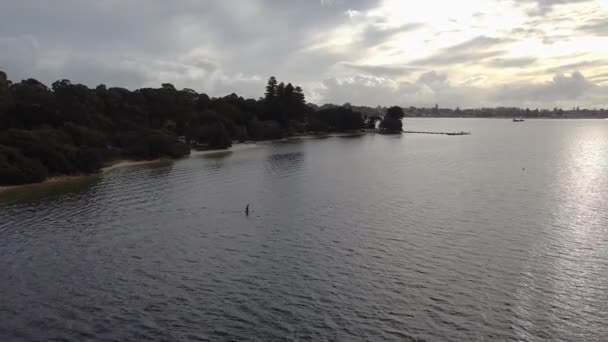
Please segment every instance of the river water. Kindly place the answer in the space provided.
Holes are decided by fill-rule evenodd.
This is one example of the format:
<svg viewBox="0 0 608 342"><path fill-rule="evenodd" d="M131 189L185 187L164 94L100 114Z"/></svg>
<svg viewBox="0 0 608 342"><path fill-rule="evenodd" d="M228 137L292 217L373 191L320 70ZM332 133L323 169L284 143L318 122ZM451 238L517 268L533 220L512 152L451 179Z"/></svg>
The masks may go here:
<svg viewBox="0 0 608 342"><path fill-rule="evenodd" d="M102 176L5 193L0 198L0 341L90 340L109 341L163 340L168 341L406 341L412 339L436 341L608 341L608 120L529 120L523 123L494 119L406 119L406 130L472 131L470 136L425 135L338 137L263 144L231 152L214 153L153 166L122 169ZM243 214L247 203L252 207L249 217Z"/></svg>

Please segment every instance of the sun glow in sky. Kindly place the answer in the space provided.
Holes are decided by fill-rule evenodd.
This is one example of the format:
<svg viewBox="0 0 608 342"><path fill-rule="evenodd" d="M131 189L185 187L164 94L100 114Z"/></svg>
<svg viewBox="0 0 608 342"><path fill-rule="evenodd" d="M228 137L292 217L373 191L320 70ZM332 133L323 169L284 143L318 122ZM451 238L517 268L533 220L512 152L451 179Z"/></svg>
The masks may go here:
<svg viewBox="0 0 608 342"><path fill-rule="evenodd" d="M271 75L303 86L309 99L314 102L352 103L371 106L391 104L425 106L437 104L448 107L513 106L551 108L556 106L608 107L608 0L424 0L327 0L313 1L231 0L205 1L181 0L170 3L158 0L108 1L56 0L50 7L46 2L25 0L5 2L0 13L0 67L14 80L33 77L49 83L62 77L93 86L99 83L135 88L168 82L216 95L236 92L245 96L259 97L265 81Z"/></svg>

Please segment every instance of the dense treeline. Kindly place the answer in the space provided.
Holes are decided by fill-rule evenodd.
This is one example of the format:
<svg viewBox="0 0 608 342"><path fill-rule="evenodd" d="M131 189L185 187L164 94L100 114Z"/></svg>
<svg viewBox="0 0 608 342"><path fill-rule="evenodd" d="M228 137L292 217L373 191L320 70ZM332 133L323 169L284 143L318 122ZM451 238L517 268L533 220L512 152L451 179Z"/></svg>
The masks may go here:
<svg viewBox="0 0 608 342"><path fill-rule="evenodd" d="M54 82L50 88L33 78L12 84L4 73L0 71L0 185L29 183L41 181L50 176L97 172L107 161L122 158L147 160L163 157L177 158L189 154L191 148L227 148L235 141L275 139L288 135L311 131L318 132L359 130L369 125L362 114L349 107L330 107L317 111L307 105L303 91L300 87L278 82L273 76L269 79L264 96L258 100L246 99L235 94L216 98L187 89L177 90L172 84L162 84L161 88L146 88L133 91L121 88L109 88L102 84L94 89L65 80Z"/></svg>

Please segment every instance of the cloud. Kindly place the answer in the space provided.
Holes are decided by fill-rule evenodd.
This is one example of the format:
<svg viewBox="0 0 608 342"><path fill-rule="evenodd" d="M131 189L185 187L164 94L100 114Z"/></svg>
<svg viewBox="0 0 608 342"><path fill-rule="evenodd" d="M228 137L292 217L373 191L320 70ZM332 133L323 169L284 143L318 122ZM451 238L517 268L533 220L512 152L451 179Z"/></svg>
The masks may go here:
<svg viewBox="0 0 608 342"><path fill-rule="evenodd" d="M431 88L435 90L439 89L443 89L449 87L450 85L447 75L438 73L435 71L430 71L420 75L416 82L417 85L425 86Z"/></svg>
<svg viewBox="0 0 608 342"><path fill-rule="evenodd" d="M551 81L543 83L523 84L518 83L505 85L499 89L495 96L495 100L502 101L508 103L518 103L516 102L526 103L532 101L564 101L578 99L589 89L595 86L585 78L581 73L577 71L569 75L563 74L556 74Z"/></svg>
<svg viewBox="0 0 608 342"><path fill-rule="evenodd" d="M529 24L523 27L514 28L511 32L511 37L516 38L520 40L533 39L540 39L544 45L551 45L560 42L569 41L572 37L571 35L561 34L548 34L543 30L536 27L541 24Z"/></svg>
<svg viewBox="0 0 608 342"><path fill-rule="evenodd" d="M356 76L345 78L328 78L321 83L321 86L313 91L313 97L316 101L323 102L344 103L349 102L355 105L363 105L384 104L398 101L397 94L399 87L399 83L386 78L363 75L354 75Z"/></svg>
<svg viewBox="0 0 608 342"><path fill-rule="evenodd" d="M518 28L514 28L511 32L512 34L524 37L535 36L544 36L545 32L544 31L537 28L533 28L517 27Z"/></svg>
<svg viewBox="0 0 608 342"><path fill-rule="evenodd" d="M583 104L589 108L608 108L608 100L605 95L608 91L608 85L601 85L590 81L581 72L574 72L570 74L556 74L551 81L536 83L518 83L506 84L502 87L497 88L493 91L492 102L502 104L508 106L513 106L550 109L554 107L563 108L569 108Z"/></svg>
<svg viewBox="0 0 608 342"><path fill-rule="evenodd" d="M528 10L527 13L533 16L543 16L548 14L552 12L557 6L564 5L577 4L589 2L594 0L510 0L517 4L521 4L526 5L530 4L534 6Z"/></svg>
<svg viewBox="0 0 608 342"><path fill-rule="evenodd" d="M114 61L93 59L87 56L71 56L63 60L61 64L56 64L54 68L41 68L40 75L45 79L60 79L65 78L74 80L92 87L101 84L112 86L134 89L143 85L156 85L161 84L153 82L152 74L149 69L150 65L146 62L131 60Z"/></svg>
<svg viewBox="0 0 608 342"><path fill-rule="evenodd" d="M519 57L515 58L498 58L490 60L485 64L489 66L497 68L521 68L526 67L533 64L537 62L537 58L533 57Z"/></svg>
<svg viewBox="0 0 608 342"><path fill-rule="evenodd" d="M411 63L415 65L441 66L466 63L471 62L478 62L481 60L506 54L506 50L498 50L494 49L502 46L513 41L511 38L499 38L483 36L479 36L470 40L442 49L437 53L428 57L412 61Z"/></svg>
<svg viewBox="0 0 608 342"><path fill-rule="evenodd" d="M604 18L598 19L591 20L587 22L583 25L579 26L578 29L583 32L592 34L597 36L608 37L608 21Z"/></svg>
<svg viewBox="0 0 608 342"><path fill-rule="evenodd" d="M483 36L479 36L469 40L452 46L443 50L447 53L454 52L471 51L484 50L502 45L506 43L512 42L513 40L509 38L502 38Z"/></svg>
<svg viewBox="0 0 608 342"><path fill-rule="evenodd" d="M557 73L571 72L574 70L579 70L583 68L608 65L605 60L590 60L588 61L582 61L571 63L566 64L546 69L545 72L554 74Z"/></svg>
<svg viewBox="0 0 608 342"><path fill-rule="evenodd" d="M469 52L465 52L451 53L443 52L426 58L412 61L412 64L416 65L435 66L447 66L456 64L460 64L477 62L481 60L506 54L506 51L503 50L499 51L491 51Z"/></svg>
<svg viewBox="0 0 608 342"><path fill-rule="evenodd" d="M604 73L602 73L594 75L588 78L594 82L606 82L604 81L608 80L608 72Z"/></svg>
<svg viewBox="0 0 608 342"><path fill-rule="evenodd" d="M349 102L355 105L368 105L372 106L379 105L388 106L392 105L411 106L432 106L436 103L449 106L477 106L482 100L479 89L474 90L470 87L461 85L453 87L445 74L432 71L421 75L413 82L400 82L385 78L362 75L341 79L333 78L324 80L319 88L315 90L315 98L321 103L330 98L335 99L335 103L342 103Z"/></svg>
<svg viewBox="0 0 608 342"><path fill-rule="evenodd" d="M408 75L412 73L420 70L420 68L411 66L404 64L400 65L390 64L373 65L365 64L359 64L348 62L344 62L339 64L349 69L366 74L375 76L386 77L399 77L404 75Z"/></svg>
<svg viewBox="0 0 608 342"><path fill-rule="evenodd" d="M608 100L605 96L608 91L608 85L604 86L590 82L580 71L569 74L557 74L548 82L510 82L491 87L482 86L488 77L484 75L477 75L461 83L452 83L446 74L431 71L420 75L414 82L398 82L391 79L360 75L354 77L339 79L334 78L326 79L316 91L315 97L321 104L326 99L337 99L336 103L350 102L356 105L392 105L429 107L439 104L444 107L476 108L483 107L509 106L552 109L554 106L567 108L585 103L592 107L608 107Z"/></svg>
<svg viewBox="0 0 608 342"><path fill-rule="evenodd" d="M358 43L365 47L373 47L385 43L395 36L405 32L413 31L420 28L425 25L421 23L408 23L395 27L387 27L376 25L368 25L362 34Z"/></svg>

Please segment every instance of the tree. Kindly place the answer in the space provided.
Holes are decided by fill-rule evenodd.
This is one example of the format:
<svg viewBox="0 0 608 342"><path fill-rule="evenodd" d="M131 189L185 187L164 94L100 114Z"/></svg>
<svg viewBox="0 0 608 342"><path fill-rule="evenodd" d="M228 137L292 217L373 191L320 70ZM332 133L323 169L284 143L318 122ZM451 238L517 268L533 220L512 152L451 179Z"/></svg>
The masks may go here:
<svg viewBox="0 0 608 342"><path fill-rule="evenodd" d="M291 99L289 100L293 99L293 97L295 89L291 83L289 83L285 86L284 95L285 97Z"/></svg>
<svg viewBox="0 0 608 342"><path fill-rule="evenodd" d="M400 134L402 131L402 121L387 115L384 118L381 122L380 125L381 132L385 134Z"/></svg>
<svg viewBox="0 0 608 342"><path fill-rule="evenodd" d="M14 103L15 108L5 116L6 123L9 128L17 128L30 129L46 125L55 126L62 123L56 109L56 102L53 94L50 89L40 82L34 79L28 79L17 83L10 85L10 89Z"/></svg>
<svg viewBox="0 0 608 342"><path fill-rule="evenodd" d="M393 106L388 109L383 120L381 121L380 126L382 133L391 134L401 133L403 124L401 120L403 119L405 115L403 109L397 106Z"/></svg>
<svg viewBox="0 0 608 342"><path fill-rule="evenodd" d="M62 79L57 81L52 84L52 90L55 91L65 88L69 87L71 85L71 81L70 81L66 79Z"/></svg>
<svg viewBox="0 0 608 342"><path fill-rule="evenodd" d="M285 96L285 87L286 87L284 82L280 82L277 87L276 90L276 97L280 98L278 99L283 99Z"/></svg>
<svg viewBox="0 0 608 342"><path fill-rule="evenodd" d="M248 124L248 128L249 134L252 138L256 140L260 140L279 139L283 137L283 131L280 124L276 121L269 120L265 121L260 121L254 118Z"/></svg>
<svg viewBox="0 0 608 342"><path fill-rule="evenodd" d="M273 76L271 76L268 81L266 88L265 97L266 102L270 101L277 96L277 79Z"/></svg>
<svg viewBox="0 0 608 342"><path fill-rule="evenodd" d="M351 109L353 108L337 107L328 107L330 108L325 108L309 116L309 121L316 120L323 122L330 128L337 131L350 131L364 129L364 122L362 114Z"/></svg>
<svg viewBox="0 0 608 342"><path fill-rule="evenodd" d="M296 104L301 105L306 105L305 96L301 87L300 86L296 86L295 88L294 95L296 102Z"/></svg>
<svg viewBox="0 0 608 342"><path fill-rule="evenodd" d="M390 117L394 119L399 120L403 119L405 116L405 114L402 108L397 106L389 107L386 113L386 116Z"/></svg>
<svg viewBox="0 0 608 342"><path fill-rule="evenodd" d="M222 149L230 147L232 145L232 141L228 132L224 126L220 124L219 128L213 129L210 137L209 138L209 147L214 148Z"/></svg>
<svg viewBox="0 0 608 342"><path fill-rule="evenodd" d="M8 115L15 110L15 102L14 97L10 89L10 84L8 81L4 72L0 71L0 129L2 129L4 125L8 124Z"/></svg>

